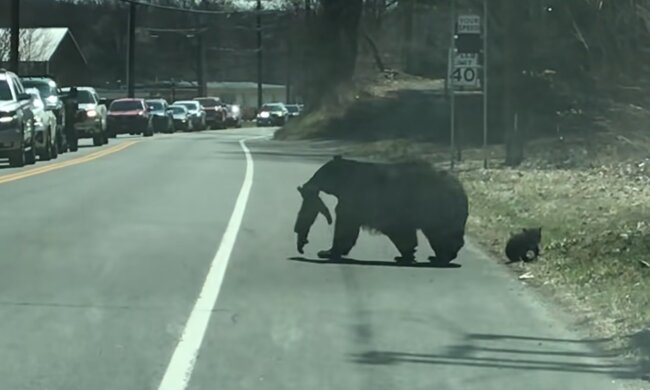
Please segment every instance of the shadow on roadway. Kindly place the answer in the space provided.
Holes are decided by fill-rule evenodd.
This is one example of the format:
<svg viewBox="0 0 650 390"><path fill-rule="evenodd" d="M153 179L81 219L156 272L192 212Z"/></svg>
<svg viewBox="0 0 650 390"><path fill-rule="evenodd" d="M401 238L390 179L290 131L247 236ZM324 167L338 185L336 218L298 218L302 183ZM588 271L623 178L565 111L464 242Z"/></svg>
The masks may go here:
<svg viewBox="0 0 650 390"><path fill-rule="evenodd" d="M7 159L2 159L4 160L0 160L0 170L4 169L15 168L17 167L12 167ZM26 164L25 166L27 166Z"/></svg>
<svg viewBox="0 0 650 390"><path fill-rule="evenodd" d="M532 336L469 334L466 338L467 343L449 347L438 353L415 353L392 351L370 351L349 355L353 363L371 365L422 364L502 369L516 369L527 371L570 372L600 374L623 379L639 378L642 374L642 366L612 360L619 354L616 352L602 352L603 346L599 345L607 341L602 339L584 340L541 338ZM527 348L518 348L486 346L479 343L497 340L504 344L516 343L520 347L523 341ZM565 349L566 344L585 344L584 349L579 351ZM603 359L603 361L584 362L584 358Z"/></svg>
<svg viewBox="0 0 650 390"><path fill-rule="evenodd" d="M644 329L629 336L628 339L629 346L635 354L639 357L641 369L644 373L643 378L650 381L650 329Z"/></svg>
<svg viewBox="0 0 650 390"><path fill-rule="evenodd" d="M336 264L340 265L342 264L347 265L370 266L396 267L411 268L434 268L455 269L463 267L459 264L453 263L447 264L443 264L432 262L424 262L408 264L401 264L394 261L357 260L355 259L344 258L340 260L332 260L310 259L302 257L289 257L287 260L307 263L331 265Z"/></svg>

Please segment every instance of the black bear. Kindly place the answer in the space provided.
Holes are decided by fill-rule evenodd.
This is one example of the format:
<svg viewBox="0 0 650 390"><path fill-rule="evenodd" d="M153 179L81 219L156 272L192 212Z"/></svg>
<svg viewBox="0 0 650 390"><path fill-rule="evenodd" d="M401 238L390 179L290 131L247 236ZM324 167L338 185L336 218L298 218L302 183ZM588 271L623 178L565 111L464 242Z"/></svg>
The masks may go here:
<svg viewBox="0 0 650 390"><path fill-rule="evenodd" d="M506 245L505 252L510 262L516 262L521 261L528 262L536 259L539 255L539 246L542 236L541 229L543 228L540 227L536 228L525 228L520 232L511 236ZM532 251L532 256L527 254Z"/></svg>
<svg viewBox="0 0 650 390"><path fill-rule="evenodd" d="M394 260L407 263L413 262L417 243L416 233L418 229L426 236L436 256L429 259L445 263L453 261L464 244L465 227L468 216L468 200L462 184L451 174L433 169L429 164L422 162L410 162L393 164L360 162L336 156L321 167L300 189L304 201L297 220L314 222L315 216L315 202L320 201L318 194L322 191L338 198L332 248L318 253L321 258L337 259L348 254L356 243L361 227L385 234L397 248L401 255ZM307 236L309 226L305 224L294 229L298 235L298 247L301 251ZM310 215L300 215L311 211Z"/></svg>

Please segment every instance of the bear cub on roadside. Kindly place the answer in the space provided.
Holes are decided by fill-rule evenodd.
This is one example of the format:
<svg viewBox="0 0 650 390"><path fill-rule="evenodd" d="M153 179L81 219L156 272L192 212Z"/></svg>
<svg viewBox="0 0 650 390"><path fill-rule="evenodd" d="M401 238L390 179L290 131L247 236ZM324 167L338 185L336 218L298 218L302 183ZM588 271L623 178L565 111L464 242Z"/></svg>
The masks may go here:
<svg viewBox="0 0 650 390"><path fill-rule="evenodd" d="M520 232L512 235L506 244L505 253L510 262L516 262L521 261L528 262L537 258L539 254L540 250L539 246L542 238L541 227L536 228L525 228ZM529 255L530 251L533 253Z"/></svg>

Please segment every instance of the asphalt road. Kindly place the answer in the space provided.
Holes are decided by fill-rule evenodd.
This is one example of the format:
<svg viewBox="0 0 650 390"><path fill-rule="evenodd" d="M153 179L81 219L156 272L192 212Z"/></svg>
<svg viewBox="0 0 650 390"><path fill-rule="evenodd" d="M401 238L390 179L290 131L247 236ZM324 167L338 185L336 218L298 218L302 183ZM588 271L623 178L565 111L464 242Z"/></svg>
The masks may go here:
<svg viewBox="0 0 650 390"><path fill-rule="evenodd" d="M422 239L418 254L422 267L397 267L392 260L395 252L387 238L363 233L347 264L331 264L316 260L315 251L328 247L332 229L320 218L312 231L304 258L297 257L292 227L300 199L297 189L332 152L303 144L253 139L244 143L250 153L245 155L240 139L271 134L269 129L242 129L138 138L121 138L102 148L85 148L53 162L17 169L0 169L0 389L193 389L267 389L271 390L362 389L495 389L619 389L635 375L635 368L605 356L598 348L599 341L581 338L560 314L471 244L462 251L456 268L430 268L424 260L431 252Z"/></svg>

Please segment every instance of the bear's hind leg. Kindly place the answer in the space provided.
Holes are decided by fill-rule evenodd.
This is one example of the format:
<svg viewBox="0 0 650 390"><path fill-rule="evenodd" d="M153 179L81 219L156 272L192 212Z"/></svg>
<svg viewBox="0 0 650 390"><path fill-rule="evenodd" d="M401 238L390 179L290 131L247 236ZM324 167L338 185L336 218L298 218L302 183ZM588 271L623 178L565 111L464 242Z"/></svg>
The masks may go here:
<svg viewBox="0 0 650 390"><path fill-rule="evenodd" d="M417 245L417 237L416 230L411 228L406 228L402 229L390 229L383 232L392 242L400 253L400 256L394 258L399 263L407 264L415 262L415 253Z"/></svg>
<svg viewBox="0 0 650 390"><path fill-rule="evenodd" d="M464 244L464 238L462 233L456 234L445 233L437 229L428 228L426 229L422 229L423 234L427 237L431 247L435 253L435 256L429 257L429 261L435 261L439 263L447 264L455 259L456 259L458 253Z"/></svg>

